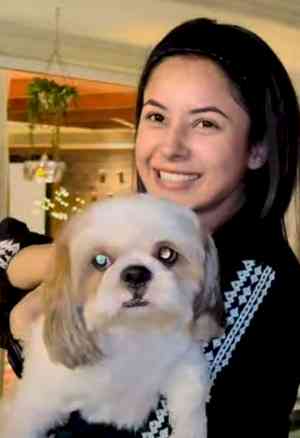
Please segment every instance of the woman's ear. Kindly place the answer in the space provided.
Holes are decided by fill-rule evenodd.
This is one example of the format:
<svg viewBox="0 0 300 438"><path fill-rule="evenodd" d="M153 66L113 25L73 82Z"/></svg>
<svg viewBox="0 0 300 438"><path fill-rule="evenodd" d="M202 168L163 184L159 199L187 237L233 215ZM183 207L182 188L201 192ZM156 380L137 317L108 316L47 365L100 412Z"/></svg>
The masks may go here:
<svg viewBox="0 0 300 438"><path fill-rule="evenodd" d="M68 245L64 242L58 242L56 245L56 251L53 266L49 277L42 286L44 290L45 319L44 326L44 340L49 356L52 361L61 363L67 367L72 369L78 366L92 364L99 360L103 356L96 343L92 333L88 331L85 322L83 313L84 297L80 294L78 285L74 285L71 274L71 263Z"/></svg>
<svg viewBox="0 0 300 438"><path fill-rule="evenodd" d="M255 170L260 168L266 163L268 155L268 149L264 142L260 143L259 143L252 145L248 159L248 168L251 170Z"/></svg>

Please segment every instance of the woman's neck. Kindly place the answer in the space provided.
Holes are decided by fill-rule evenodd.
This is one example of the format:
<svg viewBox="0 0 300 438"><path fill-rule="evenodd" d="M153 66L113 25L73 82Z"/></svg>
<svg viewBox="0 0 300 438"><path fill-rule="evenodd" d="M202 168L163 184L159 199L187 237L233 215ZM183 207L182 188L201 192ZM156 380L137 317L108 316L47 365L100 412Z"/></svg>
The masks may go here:
<svg viewBox="0 0 300 438"><path fill-rule="evenodd" d="M206 231L212 235L217 230L234 216L244 205L246 200L244 195L237 199L233 199L227 200L218 206L207 209L194 209L195 213L199 216L202 226Z"/></svg>

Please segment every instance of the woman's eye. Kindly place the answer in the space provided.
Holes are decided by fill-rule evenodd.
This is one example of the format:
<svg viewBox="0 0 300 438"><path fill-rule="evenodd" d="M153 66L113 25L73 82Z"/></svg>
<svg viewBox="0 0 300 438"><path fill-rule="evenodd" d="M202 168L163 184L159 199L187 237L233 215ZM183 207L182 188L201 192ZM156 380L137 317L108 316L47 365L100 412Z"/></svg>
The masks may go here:
<svg viewBox="0 0 300 438"><path fill-rule="evenodd" d="M218 126L215 122L205 119L201 119L194 122L194 126L197 127L206 129L213 128L217 129L218 127Z"/></svg>
<svg viewBox="0 0 300 438"><path fill-rule="evenodd" d="M178 253L174 250L171 248L167 246L163 246L160 248L159 249L157 257L163 264L170 266L174 265L178 258Z"/></svg>
<svg viewBox="0 0 300 438"><path fill-rule="evenodd" d="M98 254L92 259L92 263L95 268L101 271L107 269L112 263L109 257L103 254Z"/></svg>
<svg viewBox="0 0 300 438"><path fill-rule="evenodd" d="M162 114L158 113L150 113L146 115L146 119L151 121L153 122L157 122L161 123L163 122L165 118Z"/></svg>

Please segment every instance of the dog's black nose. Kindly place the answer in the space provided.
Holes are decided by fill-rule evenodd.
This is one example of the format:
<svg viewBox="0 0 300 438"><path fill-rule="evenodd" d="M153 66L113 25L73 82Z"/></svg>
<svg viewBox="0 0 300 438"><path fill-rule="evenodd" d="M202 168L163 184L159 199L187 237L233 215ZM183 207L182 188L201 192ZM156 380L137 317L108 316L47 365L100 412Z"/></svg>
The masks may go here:
<svg viewBox="0 0 300 438"><path fill-rule="evenodd" d="M124 269L121 273L121 279L128 287L133 289L137 289L145 285L146 285L146 283L150 281L152 277L152 273L149 269L142 265L131 265Z"/></svg>

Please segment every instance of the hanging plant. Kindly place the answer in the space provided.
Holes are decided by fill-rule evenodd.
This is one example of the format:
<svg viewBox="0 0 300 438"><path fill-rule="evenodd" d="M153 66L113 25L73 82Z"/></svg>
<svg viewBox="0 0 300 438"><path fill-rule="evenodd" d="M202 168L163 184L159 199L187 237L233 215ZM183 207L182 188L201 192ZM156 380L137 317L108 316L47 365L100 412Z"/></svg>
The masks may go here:
<svg viewBox="0 0 300 438"><path fill-rule="evenodd" d="M78 96L78 93L76 88L72 86L59 84L53 80L49 80L45 78L36 77L28 86L28 100L27 113L30 133L30 144L34 147L34 131L36 124L52 121L54 126L51 137L51 145L53 149L53 156L57 155L60 142L60 129L64 116L68 110L70 104L77 100Z"/></svg>

